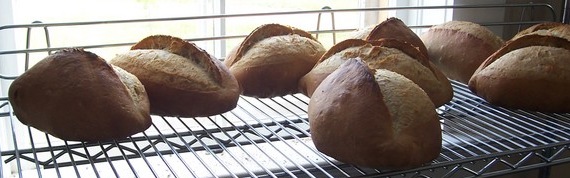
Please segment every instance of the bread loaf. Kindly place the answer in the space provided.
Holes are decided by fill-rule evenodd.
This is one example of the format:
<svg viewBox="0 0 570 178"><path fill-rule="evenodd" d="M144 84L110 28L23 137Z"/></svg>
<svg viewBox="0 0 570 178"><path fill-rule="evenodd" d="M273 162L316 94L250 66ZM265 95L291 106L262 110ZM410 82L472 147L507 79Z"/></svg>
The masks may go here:
<svg viewBox="0 0 570 178"><path fill-rule="evenodd" d="M9 100L18 119L25 124L64 140L77 141L103 141L123 138L145 130L152 124L149 112L149 101L144 87L135 76L117 67L110 65L96 54L79 49L65 49L49 55L25 72L12 83L9 89Z"/></svg>
<svg viewBox="0 0 570 178"><path fill-rule="evenodd" d="M484 61L471 78L469 82L469 87L472 91L492 104L509 108L548 112L570 112L570 69L570 43L567 39L551 36L547 36L528 34L508 42L507 44Z"/></svg>
<svg viewBox="0 0 570 178"><path fill-rule="evenodd" d="M231 72L237 79L243 91L243 95L263 98L268 97L281 96L294 93L298 93L298 80L311 69L326 50L312 35L302 30L277 24L267 24L259 27L250 33L241 44L230 53L225 62Z"/></svg>
<svg viewBox="0 0 570 178"><path fill-rule="evenodd" d="M436 68L427 59L419 50L408 43L393 39L385 39L374 41L367 41L356 39L350 39L341 42L335 45L324 54L319 61L311 71L301 78L300 83L300 90L308 96L311 97L317 86L331 73L347 60L351 58L361 58L370 68L377 69L387 69L403 75L416 83L426 91L436 106L439 106L450 101L453 95L453 91L449 80Z"/></svg>
<svg viewBox="0 0 570 178"><path fill-rule="evenodd" d="M145 38L133 46L130 51L118 55L109 62L120 67L138 77L147 90L151 106L151 113L166 116L197 117L202 116L209 116L224 113L236 107L240 92L238 84L235 78L231 75L226 67L217 59L193 44L176 37L161 35L156 35Z"/></svg>
<svg viewBox="0 0 570 178"><path fill-rule="evenodd" d="M548 22L544 23L540 23L532 26L516 34L511 40L511 41L523 36L533 34L541 35L546 36L554 36L567 39L568 40L570 40L570 25L558 22Z"/></svg>
<svg viewBox="0 0 570 178"><path fill-rule="evenodd" d="M366 167L399 169L416 167L435 159L440 153L442 141L439 120L433 104L423 90L411 81L403 76L391 71L382 69L370 69L362 60L349 59L327 77L317 88L309 102L308 113L312 140L319 151L342 162Z"/></svg>
<svg viewBox="0 0 570 178"><path fill-rule="evenodd" d="M463 83L467 83L473 73L482 62L490 55L497 50L504 44L503 40L485 27L475 23L463 21L452 21L434 26L420 36L426 47L429 55L429 59L449 78Z"/></svg>

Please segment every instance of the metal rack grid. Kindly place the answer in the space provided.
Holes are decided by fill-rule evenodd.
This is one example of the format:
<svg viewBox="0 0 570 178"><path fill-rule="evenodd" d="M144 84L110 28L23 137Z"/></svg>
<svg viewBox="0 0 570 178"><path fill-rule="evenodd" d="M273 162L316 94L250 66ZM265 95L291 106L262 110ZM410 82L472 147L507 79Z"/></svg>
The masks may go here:
<svg viewBox="0 0 570 178"><path fill-rule="evenodd" d="M443 148L440 156L431 163L419 168L407 170L381 170L354 166L339 162L317 151L311 141L307 117L308 98L299 94L267 99L241 98L236 109L220 115L201 118L181 118L153 116L153 125L146 131L122 140L92 143L63 141L46 134L37 134L37 130L27 127L24 133L13 132L6 139L12 140L14 149L0 151L0 158L5 164L0 164L0 178L4 175L2 166L15 166L18 171L16 176L21 177L189 177L335 177L362 176L421 177L447 177L494 176L540 168L542 175L548 175L549 166L570 162L568 147L570 143L570 114L556 114L511 110L493 106L473 94L462 84L453 81L454 97L451 102L437 109L441 121L443 136ZM9 128L23 127L13 115L6 97L1 97L0 108L9 111L0 114L0 118L9 120ZM57 50L57 48L49 48L0 51L0 55ZM482 6L426 7L421 8L489 8L497 5ZM10 26L3 28L30 28L51 26L45 24ZM130 43L83 46L89 48L131 45ZM324 10L287 13L330 13L344 10ZM492 25L511 25L532 24L537 22L506 22ZM345 11L387 10L391 8L355 9ZM354 30L349 29L336 29L314 33L325 33ZM130 23L135 21L95 22L84 24L113 23ZM160 21L181 20L180 19L145 19L140 21ZM0 76L0 80L12 80L16 77ZM28 140L29 144L21 145L16 140ZM82 24L50 24L54 26L66 26ZM226 16L221 15L201 18L221 18ZM264 14L241 14L236 16L260 15ZM199 40L212 40L218 38L205 38ZM25 170L28 166L36 169ZM538 7L545 4L532 4ZM45 140L45 144L37 144ZM241 36L223 37L236 38Z"/></svg>

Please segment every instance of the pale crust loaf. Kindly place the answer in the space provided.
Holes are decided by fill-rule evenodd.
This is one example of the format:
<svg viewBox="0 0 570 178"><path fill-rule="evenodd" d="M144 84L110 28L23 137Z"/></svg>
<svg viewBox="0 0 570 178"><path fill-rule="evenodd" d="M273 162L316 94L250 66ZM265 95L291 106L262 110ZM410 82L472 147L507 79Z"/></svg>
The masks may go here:
<svg viewBox="0 0 570 178"><path fill-rule="evenodd" d="M469 87L472 91L492 104L509 108L548 112L570 112L570 65L570 42L562 38L551 36L545 36L530 34L516 38L516 40L510 41L502 48L488 58L478 69L469 82Z"/></svg>
<svg viewBox="0 0 570 178"><path fill-rule="evenodd" d="M467 83L474 72L481 63L490 55L501 47L504 42L497 36L485 27L479 25L471 22L457 21L452 21L434 26L420 36L428 51L429 58L437 68L438 68L449 78L463 83Z"/></svg>
<svg viewBox="0 0 570 178"><path fill-rule="evenodd" d="M131 50L116 56L110 62L136 75L144 85L148 93L151 105L151 113L158 115L169 116L192 117L210 116L226 112L236 107L239 98L240 90L235 77L230 74L228 69L217 59L210 55L205 51L191 43L175 37L160 35L149 36L133 46Z"/></svg>

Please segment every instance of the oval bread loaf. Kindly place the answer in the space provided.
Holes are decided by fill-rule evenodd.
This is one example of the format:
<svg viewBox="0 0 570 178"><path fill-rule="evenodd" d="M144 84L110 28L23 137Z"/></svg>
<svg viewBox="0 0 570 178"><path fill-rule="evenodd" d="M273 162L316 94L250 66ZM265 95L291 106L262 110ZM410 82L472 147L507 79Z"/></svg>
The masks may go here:
<svg viewBox="0 0 570 178"><path fill-rule="evenodd" d="M463 83L467 83L474 72L484 60L497 50L504 44L503 40L488 29L475 23L463 21L451 21L438 25L434 26L420 36L426 47L429 55L429 59L449 78Z"/></svg>
<svg viewBox="0 0 570 178"><path fill-rule="evenodd" d="M48 56L36 64L15 80L9 88L9 100L18 119L25 124L64 140L75 141L103 141L124 138L147 129L151 124L151 118L149 112L149 101L144 87L135 76L117 67L109 65L106 61L95 54L81 49L64 49Z"/></svg>
<svg viewBox="0 0 570 178"><path fill-rule="evenodd" d="M238 84L235 78L231 75L226 67L220 61L192 43L188 42L176 37L161 35L157 35L147 37L131 47L131 50L118 55L109 62L120 67L138 77L145 87L147 91L151 105L151 113L164 116L196 117L216 115L226 112L236 107L240 92Z"/></svg>
<svg viewBox="0 0 570 178"><path fill-rule="evenodd" d="M511 41L484 61L484 62L477 70L469 81L469 87L472 91L492 104L509 108L548 112L570 112L570 78L570 41L560 37L528 34Z"/></svg>
<svg viewBox="0 0 570 178"><path fill-rule="evenodd" d="M326 50L312 35L302 30L278 24L265 24L256 29L246 37L242 43L229 54L225 62L231 72L237 79L243 91L243 95L262 98L280 96L289 94L298 93L298 82L301 77L311 70L311 69Z"/></svg>

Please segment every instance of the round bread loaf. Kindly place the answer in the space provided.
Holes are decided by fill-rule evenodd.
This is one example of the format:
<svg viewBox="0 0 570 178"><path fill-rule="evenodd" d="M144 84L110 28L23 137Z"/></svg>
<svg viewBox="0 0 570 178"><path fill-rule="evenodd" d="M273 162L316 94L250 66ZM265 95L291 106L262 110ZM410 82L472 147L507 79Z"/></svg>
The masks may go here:
<svg viewBox="0 0 570 178"><path fill-rule="evenodd" d="M149 112L149 101L144 87L135 76L117 67L109 65L106 61L95 54L81 49L65 49L49 55L25 72L12 83L9 89L9 100L18 119L25 124L64 140L77 141L103 141L124 138L147 129L151 124L151 118Z"/></svg>
<svg viewBox="0 0 570 178"><path fill-rule="evenodd" d="M191 43L175 37L160 35L156 35L147 37L136 44L132 46L131 50L118 55L109 62L120 67L138 77L145 87L147 91L151 105L151 113L164 116L197 117L220 114L228 111L236 107L240 92L238 84L235 78L231 75L226 67L217 59L210 55L205 51Z"/></svg>
<svg viewBox="0 0 570 178"><path fill-rule="evenodd" d="M391 17L393 18L389 18L378 25L372 30L366 38L369 41L373 40L377 40L385 38L392 38L400 40L408 43L419 50L423 55L428 56L427 50L424 44L417 34L412 31L404 22L397 18Z"/></svg>
<svg viewBox="0 0 570 178"><path fill-rule="evenodd" d="M450 101L453 96L453 91L449 80L436 68L429 61L419 50L408 43L393 39L383 39L375 41L367 41L356 39L348 39L337 44L327 51L311 71L301 78L299 86L301 91L308 96L311 97L317 86L331 73L347 60L351 58L361 58L370 68L377 69L387 69L403 75L418 84L429 96L436 106L440 106Z"/></svg>
<svg viewBox="0 0 570 178"><path fill-rule="evenodd" d="M570 25L558 22L546 22L544 23L540 23L532 26L516 34L510 41L517 39L522 36L534 34L546 36L554 36L567 39L568 40L570 40Z"/></svg>
<svg viewBox="0 0 570 178"><path fill-rule="evenodd" d="M360 60L350 59L329 75L318 87L309 102L308 112L312 140L319 151L342 162L366 167L399 169L417 167L434 159L440 154L442 139L440 126L435 107L426 94L420 87L405 77L389 70L380 69L374 70L369 68Z"/></svg>
<svg viewBox="0 0 570 178"><path fill-rule="evenodd" d="M238 81L243 91L242 95L262 98L280 96L294 93L298 93L298 82L301 77L311 70L311 69L326 50L312 35L302 30L277 24L267 24L259 27L247 36L243 42L228 55L225 64Z"/></svg>
<svg viewBox="0 0 570 178"><path fill-rule="evenodd" d="M429 30L421 35L421 39L424 43L427 49L429 55L429 59L449 78L463 83L467 83L474 72L484 60L497 50L504 44L503 40L488 29L475 23L463 21L452 21L431 27Z"/></svg>
<svg viewBox="0 0 570 178"><path fill-rule="evenodd" d="M534 35L530 34L519 37L515 40L509 42L503 47L488 58L477 70L469 82L469 87L472 91L492 104L509 108L549 112L570 112L570 78L570 43L567 39L551 36Z"/></svg>

